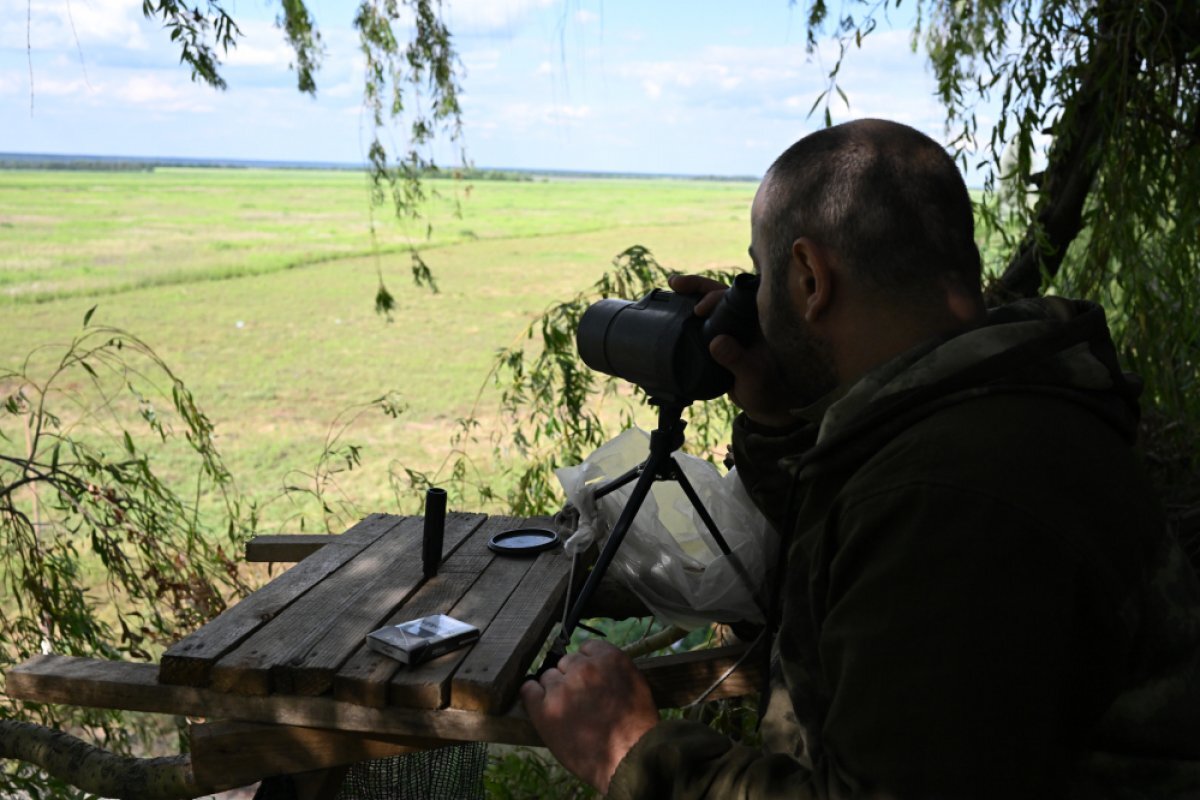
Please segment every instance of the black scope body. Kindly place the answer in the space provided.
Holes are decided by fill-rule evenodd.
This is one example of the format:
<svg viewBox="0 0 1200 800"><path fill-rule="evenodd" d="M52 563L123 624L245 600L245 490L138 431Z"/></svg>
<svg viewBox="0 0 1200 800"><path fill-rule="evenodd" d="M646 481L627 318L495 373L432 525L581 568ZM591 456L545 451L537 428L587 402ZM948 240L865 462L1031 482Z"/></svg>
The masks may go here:
<svg viewBox="0 0 1200 800"><path fill-rule="evenodd" d="M702 295L684 295L656 288L637 302L607 298L591 305L582 316L577 332L577 347L582 360L591 368L635 383L652 397L660 400L685 403L715 398L727 392L733 384L733 375L714 361L709 352L709 344L717 335L730 334L747 347L760 337L756 297L760 279L756 274L744 273L737 276L707 319L695 315L694 308Z"/></svg>

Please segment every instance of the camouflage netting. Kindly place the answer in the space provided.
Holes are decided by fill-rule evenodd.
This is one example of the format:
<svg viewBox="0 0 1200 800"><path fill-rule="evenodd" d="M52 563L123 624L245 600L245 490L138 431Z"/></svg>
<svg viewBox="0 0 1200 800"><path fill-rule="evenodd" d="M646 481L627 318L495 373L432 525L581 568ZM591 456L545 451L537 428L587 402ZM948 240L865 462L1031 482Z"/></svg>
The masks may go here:
<svg viewBox="0 0 1200 800"><path fill-rule="evenodd" d="M483 774L487 761L487 745L482 743L470 743L358 763L351 768L344 781L336 800L391 800L433 798L484 800Z"/></svg>
<svg viewBox="0 0 1200 800"><path fill-rule="evenodd" d="M483 776L487 760L487 746L483 743L469 743L358 763L350 767L336 800L484 800ZM254 800L293 800L296 796L294 785L288 775L263 781Z"/></svg>

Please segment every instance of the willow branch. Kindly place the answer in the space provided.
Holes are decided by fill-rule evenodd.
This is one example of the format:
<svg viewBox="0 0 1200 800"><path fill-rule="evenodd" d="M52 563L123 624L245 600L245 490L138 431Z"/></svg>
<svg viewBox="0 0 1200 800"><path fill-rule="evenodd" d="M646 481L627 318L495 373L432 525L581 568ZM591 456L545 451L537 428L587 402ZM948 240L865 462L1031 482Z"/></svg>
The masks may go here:
<svg viewBox="0 0 1200 800"><path fill-rule="evenodd" d="M1034 296L1041 290L1043 278L1053 278L1061 267L1069 247L1083 229L1083 212L1106 150L1115 146L1111 136L1126 116L1139 113L1143 104L1132 97L1140 62L1135 46L1128 40L1129 32L1119 30L1119 6L1111 1L1099 4L1099 24L1082 71L1079 89L1065 100L1063 115L1054 132L1055 141L1050 151L1041 189L1042 201L1034 220L1003 274L989 290L989 301L993 303Z"/></svg>
<svg viewBox="0 0 1200 800"><path fill-rule="evenodd" d="M689 630L676 626L671 626L622 649L631 658L637 658L667 647L688 635Z"/></svg>

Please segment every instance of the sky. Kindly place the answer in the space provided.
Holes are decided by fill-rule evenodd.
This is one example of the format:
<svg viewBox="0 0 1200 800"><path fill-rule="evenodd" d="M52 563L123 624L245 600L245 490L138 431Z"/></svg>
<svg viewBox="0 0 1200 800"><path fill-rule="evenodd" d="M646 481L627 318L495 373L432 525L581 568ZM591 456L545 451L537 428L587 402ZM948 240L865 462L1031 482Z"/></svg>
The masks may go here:
<svg viewBox="0 0 1200 800"><path fill-rule="evenodd" d="M483 167L757 177L790 143L822 125L821 111L808 115L838 51L831 40L813 54L805 53L804 3L606 0L447 0L445 15L462 63L463 147L472 164ZM226 92L195 83L160 24L143 18L140 0L0 0L0 152L362 163L370 134L362 103L363 64L352 22L355 3L313 0L308 3L326 45L315 99L297 92L289 48L273 23L278 5L267 0L230 0L225 4L245 35L225 59ZM933 95L934 82L923 56L912 52L910 21L901 15L871 34L862 50L849 53L839 81L851 104L832 103L835 122L876 115L905 122L944 142L944 113ZM457 162L456 149L442 141L432 153L440 165ZM388 135L402 143L403 128Z"/></svg>

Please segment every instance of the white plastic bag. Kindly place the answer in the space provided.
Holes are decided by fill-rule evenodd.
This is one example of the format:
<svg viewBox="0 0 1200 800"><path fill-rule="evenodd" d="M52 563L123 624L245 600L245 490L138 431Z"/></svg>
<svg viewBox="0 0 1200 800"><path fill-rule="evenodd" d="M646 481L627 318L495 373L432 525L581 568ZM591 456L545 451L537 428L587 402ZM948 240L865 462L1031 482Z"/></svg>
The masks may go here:
<svg viewBox="0 0 1200 800"><path fill-rule="evenodd" d="M662 622L693 629L712 622L764 621L764 614L753 594L766 586L767 566L774 561L778 538L763 515L754 505L733 469L723 477L710 462L676 451L675 458L732 551L732 556L725 556L677 482L656 480L607 571L635 593ZM579 527L565 544L568 554L580 553L596 540L603 544L633 491L635 480L595 501L594 490L648 458L650 435L637 428L627 430L595 451L581 465L555 470L570 502L580 510Z"/></svg>

